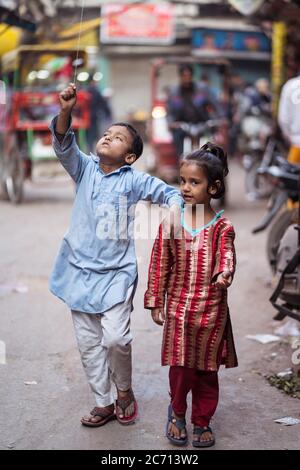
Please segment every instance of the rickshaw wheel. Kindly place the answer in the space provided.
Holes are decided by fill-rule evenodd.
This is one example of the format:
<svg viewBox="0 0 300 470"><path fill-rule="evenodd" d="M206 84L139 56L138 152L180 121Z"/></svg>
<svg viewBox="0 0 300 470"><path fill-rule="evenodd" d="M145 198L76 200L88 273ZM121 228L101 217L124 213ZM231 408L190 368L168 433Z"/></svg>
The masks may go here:
<svg viewBox="0 0 300 470"><path fill-rule="evenodd" d="M9 197L6 189L5 176L5 163L3 150L4 148L4 141L3 136L0 132L0 148L2 149L2 153L0 150L0 199L3 200L9 200Z"/></svg>
<svg viewBox="0 0 300 470"><path fill-rule="evenodd" d="M23 161L21 158L16 139L13 139L11 144L10 149L7 160L7 164L5 174L5 191L7 194L9 199L12 203L17 204L21 202L23 195L24 168Z"/></svg>
<svg viewBox="0 0 300 470"><path fill-rule="evenodd" d="M7 192L6 183L5 181L1 181L1 188L0 199L5 201L9 201L9 196Z"/></svg>

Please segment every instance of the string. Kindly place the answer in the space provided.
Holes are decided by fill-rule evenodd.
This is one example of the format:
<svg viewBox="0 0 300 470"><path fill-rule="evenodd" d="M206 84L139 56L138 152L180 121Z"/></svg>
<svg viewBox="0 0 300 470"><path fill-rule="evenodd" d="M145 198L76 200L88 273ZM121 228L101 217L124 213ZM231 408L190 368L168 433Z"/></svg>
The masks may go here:
<svg viewBox="0 0 300 470"><path fill-rule="evenodd" d="M78 64L79 50L80 42L81 38L82 26L83 19L84 5L85 0L82 0L81 5L81 10L80 25L77 44L77 49L75 62L74 77L73 82L76 86L77 72Z"/></svg>

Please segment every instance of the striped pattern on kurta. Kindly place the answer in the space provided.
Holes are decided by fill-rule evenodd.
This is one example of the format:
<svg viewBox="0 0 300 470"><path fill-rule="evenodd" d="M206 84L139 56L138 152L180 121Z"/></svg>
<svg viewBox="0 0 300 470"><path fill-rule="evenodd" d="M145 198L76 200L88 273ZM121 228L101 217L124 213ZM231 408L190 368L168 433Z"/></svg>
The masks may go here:
<svg viewBox="0 0 300 470"><path fill-rule="evenodd" d="M218 274L228 270L233 276L235 268L234 229L228 218L221 217L213 224L201 231L197 236L193 237L182 228L182 239L167 238L163 236L163 230L161 225L153 247L149 268L148 287L144 298L145 308L164 307L166 298L166 318L164 326L162 349L162 365L181 366L208 371L216 371L222 363L227 367L237 367L237 361L227 300L227 290L218 288L214 284Z"/></svg>

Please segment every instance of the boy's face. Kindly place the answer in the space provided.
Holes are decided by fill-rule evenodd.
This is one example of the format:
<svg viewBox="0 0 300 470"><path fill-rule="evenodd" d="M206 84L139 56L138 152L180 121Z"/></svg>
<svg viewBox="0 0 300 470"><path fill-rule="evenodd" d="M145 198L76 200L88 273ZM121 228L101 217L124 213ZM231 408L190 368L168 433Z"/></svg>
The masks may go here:
<svg viewBox="0 0 300 470"><path fill-rule="evenodd" d="M101 158L102 163L112 164L112 163L120 167L125 164L133 164L137 157L131 150L132 144L133 139L129 131L123 126L117 126L112 126L106 130L102 138L98 142L96 148L96 152Z"/></svg>

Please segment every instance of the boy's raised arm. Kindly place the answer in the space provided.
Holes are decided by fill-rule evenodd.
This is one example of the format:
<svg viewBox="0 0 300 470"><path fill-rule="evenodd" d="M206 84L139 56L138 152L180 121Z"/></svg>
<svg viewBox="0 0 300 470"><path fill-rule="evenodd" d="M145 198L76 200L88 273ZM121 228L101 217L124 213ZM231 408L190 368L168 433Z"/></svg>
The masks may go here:
<svg viewBox="0 0 300 470"><path fill-rule="evenodd" d="M62 142L65 135L70 126L70 123L72 111L75 105L77 100L76 93L76 87L72 82L68 87L59 94L59 98L61 109L56 122L55 131L59 141Z"/></svg>
<svg viewBox="0 0 300 470"><path fill-rule="evenodd" d="M53 135L53 147L58 158L63 166L75 182L79 183L83 174L84 170L90 159L85 154L81 152L77 145L74 133L71 127L71 117L73 108L76 103L76 88L74 84L70 83L68 87L59 94L60 105L61 109L59 115L54 118L50 126L50 129Z"/></svg>

